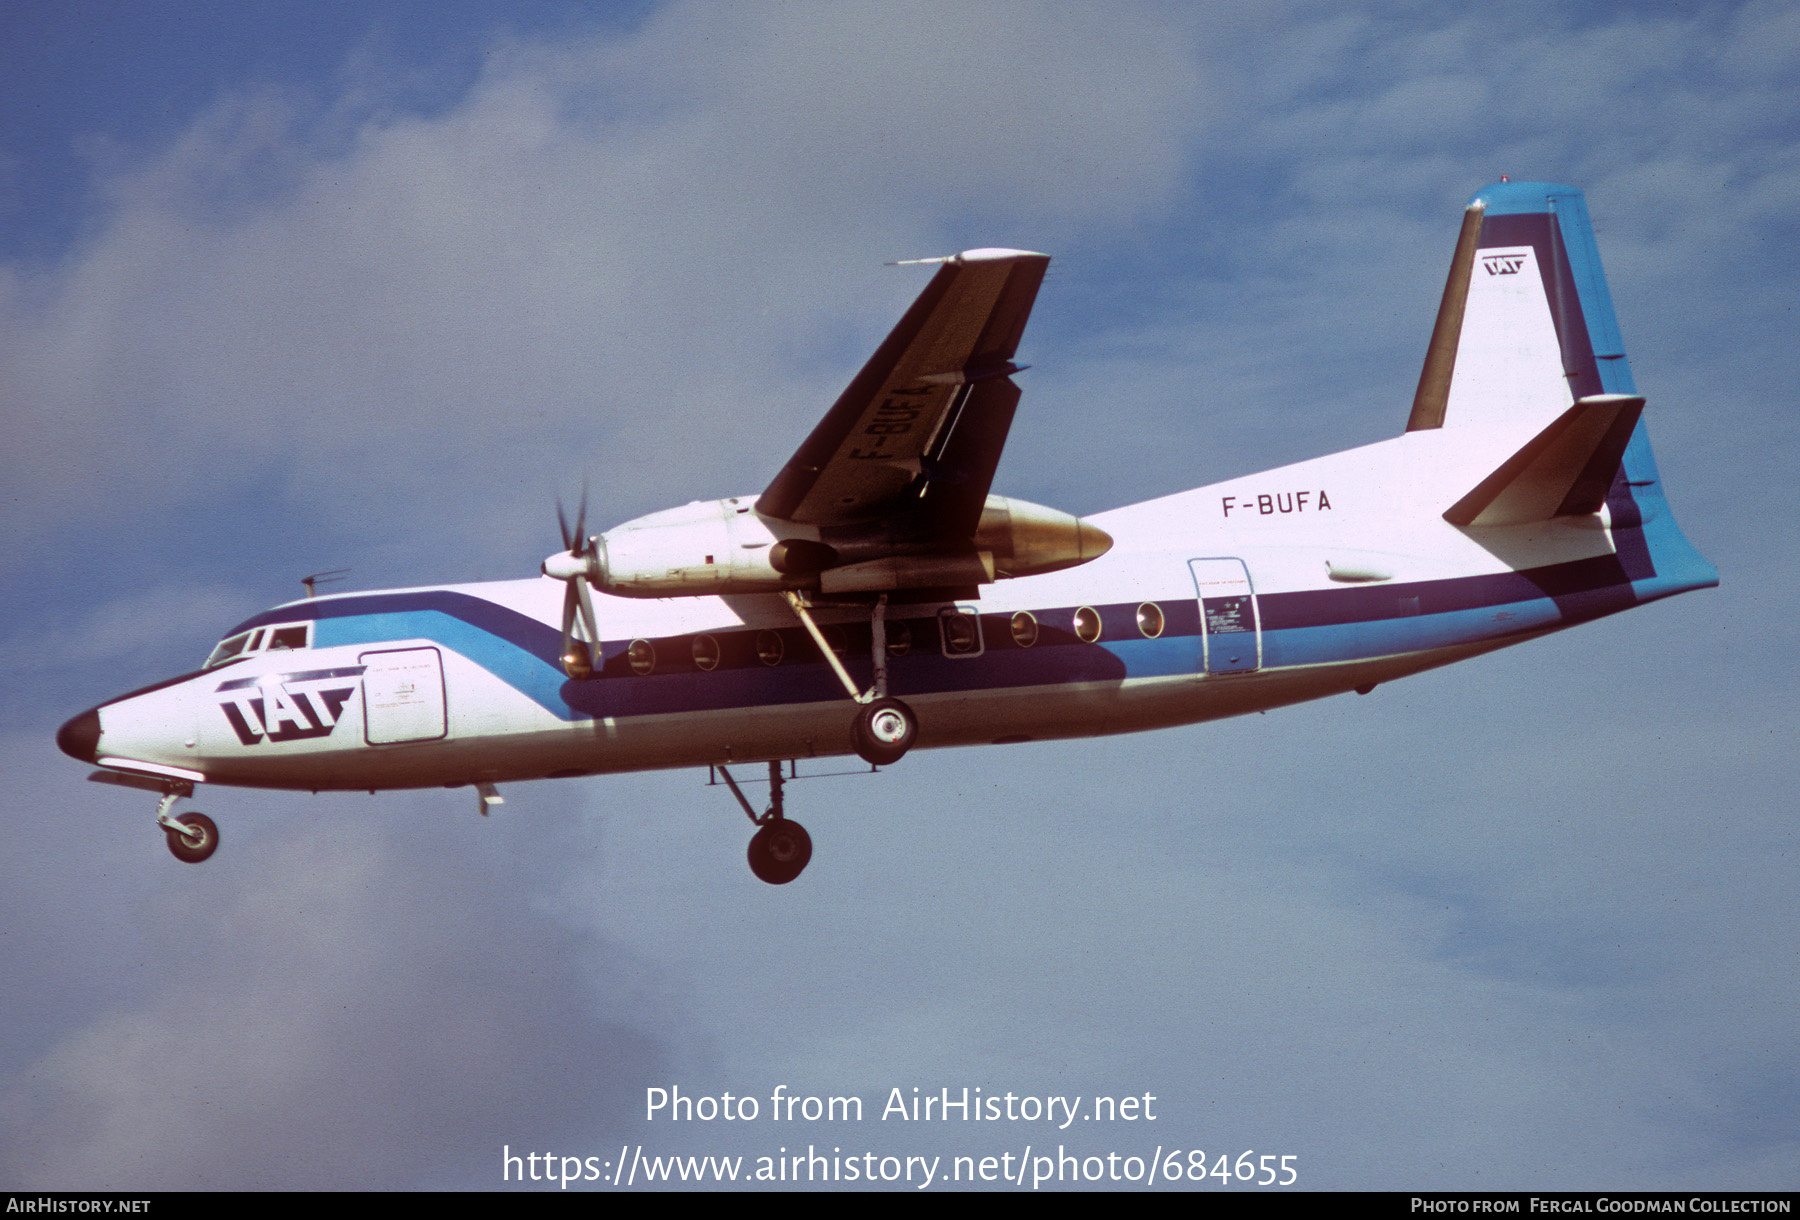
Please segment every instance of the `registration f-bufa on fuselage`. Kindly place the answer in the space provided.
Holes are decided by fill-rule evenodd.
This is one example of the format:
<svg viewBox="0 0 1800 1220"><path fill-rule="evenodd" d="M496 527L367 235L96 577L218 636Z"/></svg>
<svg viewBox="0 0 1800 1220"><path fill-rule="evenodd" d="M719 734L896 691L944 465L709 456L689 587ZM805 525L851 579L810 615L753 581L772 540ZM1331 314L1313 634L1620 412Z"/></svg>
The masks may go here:
<svg viewBox="0 0 1800 1220"><path fill-rule="evenodd" d="M585 502L537 579L324 596L279 606L234 627L199 671L108 702L67 722L58 742L105 780L159 792L158 819L179 858L203 860L218 843L211 818L171 811L201 783L319 790L474 785L485 813L505 781L684 766L714 767L757 827L748 854L758 877L789 882L811 858L810 838L783 810L784 761L855 753L874 764L894 763L912 747L994 744L1132 731L1235 715L1378 684L1716 581L1716 572L1679 533L1665 500L1581 193L1555 184L1500 182L1469 203L1405 432L1387 441L1084 518L990 493L991 480L1020 398L1014 356L1049 259L1033 252L984 248L942 260L915 304L762 494L685 505L588 535ZM731 768L767 763L772 797L761 814L744 797Z"/></svg>

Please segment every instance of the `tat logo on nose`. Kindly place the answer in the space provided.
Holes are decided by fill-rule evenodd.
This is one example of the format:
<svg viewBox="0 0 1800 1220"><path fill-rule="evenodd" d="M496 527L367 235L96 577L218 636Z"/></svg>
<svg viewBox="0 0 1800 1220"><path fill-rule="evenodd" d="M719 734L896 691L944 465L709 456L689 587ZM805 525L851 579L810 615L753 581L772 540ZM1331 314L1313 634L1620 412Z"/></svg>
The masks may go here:
<svg viewBox="0 0 1800 1220"><path fill-rule="evenodd" d="M277 742L329 736L339 719L343 707L355 692L364 667L359 666L255 676L226 682L217 687L223 713L241 742L248 747L266 741Z"/></svg>

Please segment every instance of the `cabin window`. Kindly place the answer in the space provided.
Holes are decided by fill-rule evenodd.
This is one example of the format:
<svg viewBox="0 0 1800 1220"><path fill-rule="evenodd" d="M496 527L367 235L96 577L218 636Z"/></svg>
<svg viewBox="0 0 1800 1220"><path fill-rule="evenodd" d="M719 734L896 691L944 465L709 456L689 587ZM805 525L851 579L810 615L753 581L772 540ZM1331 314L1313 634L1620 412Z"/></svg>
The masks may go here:
<svg viewBox="0 0 1800 1220"><path fill-rule="evenodd" d="M951 657L970 657L980 655L983 650L978 616L971 607L955 606L942 609L938 615L944 654Z"/></svg>
<svg viewBox="0 0 1800 1220"><path fill-rule="evenodd" d="M757 635L756 645L758 657L762 664L772 667L780 664L784 655L784 646L780 633L770 630L763 630Z"/></svg>
<svg viewBox="0 0 1800 1220"><path fill-rule="evenodd" d="M1165 619L1163 613L1155 603L1145 603L1138 606L1137 617L1138 627L1142 635L1148 638L1158 638L1165 628Z"/></svg>
<svg viewBox="0 0 1800 1220"><path fill-rule="evenodd" d="M695 665L702 671L710 671L716 668L721 658L721 652L719 643L714 636L703 634L695 637L692 644L692 657Z"/></svg>
<svg viewBox="0 0 1800 1220"><path fill-rule="evenodd" d="M627 651L628 662L634 673L640 675L649 675L655 667L656 657L654 648L648 640L638 639L632 641Z"/></svg>
<svg viewBox="0 0 1800 1220"><path fill-rule="evenodd" d="M909 624L905 621L885 623L886 641L886 650L889 656L898 657L906 655L910 650L912 643L912 633Z"/></svg>
<svg viewBox="0 0 1800 1220"><path fill-rule="evenodd" d="M571 638L561 658L564 671L570 678L577 680L585 680L593 676L593 657L588 643L578 638Z"/></svg>
<svg viewBox="0 0 1800 1220"><path fill-rule="evenodd" d="M1021 611L1014 614L1010 621L1011 636L1017 647L1030 649L1038 640L1038 622L1030 612Z"/></svg>
<svg viewBox="0 0 1800 1220"><path fill-rule="evenodd" d="M1076 610L1073 619L1074 631L1078 639L1085 643L1094 643L1099 639L1102 629L1102 622L1099 613L1091 607L1084 606Z"/></svg>

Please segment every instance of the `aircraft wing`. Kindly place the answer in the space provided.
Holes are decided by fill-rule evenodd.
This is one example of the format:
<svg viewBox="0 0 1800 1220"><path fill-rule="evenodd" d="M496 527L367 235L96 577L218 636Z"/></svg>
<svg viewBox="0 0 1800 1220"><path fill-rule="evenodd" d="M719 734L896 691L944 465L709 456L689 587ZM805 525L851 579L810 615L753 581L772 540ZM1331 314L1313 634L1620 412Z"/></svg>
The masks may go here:
<svg viewBox="0 0 1800 1220"><path fill-rule="evenodd" d="M947 541L966 541L976 529L1020 393L1009 375L1020 368L1012 360L1049 261L1048 255L1008 249L979 249L945 259L929 285L758 500L757 509L767 516L824 527L847 526L905 517L907 527Z"/></svg>

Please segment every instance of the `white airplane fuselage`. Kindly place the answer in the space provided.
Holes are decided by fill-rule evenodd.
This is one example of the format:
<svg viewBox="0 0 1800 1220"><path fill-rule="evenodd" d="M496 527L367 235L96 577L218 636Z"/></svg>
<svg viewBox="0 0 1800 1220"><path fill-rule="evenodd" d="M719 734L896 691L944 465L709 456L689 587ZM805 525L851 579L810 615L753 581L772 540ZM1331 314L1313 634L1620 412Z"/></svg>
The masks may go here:
<svg viewBox="0 0 1800 1220"><path fill-rule="evenodd" d="M1557 184L1500 182L1470 201L1405 433L1386 441L1081 518L988 493L1020 394L1013 357L1049 258L1039 253L986 248L945 259L927 289L761 496L689 504L586 536L584 507L540 579L342 594L279 605L233 628L202 670L111 700L63 725L58 745L109 781L163 792L159 818L178 857L198 862L217 846L217 828L202 814L173 819L169 807L199 783L311 790L477 785L485 811L501 782L686 766L725 766L849 754L892 763L909 749L1024 742L1135 731L1238 715L1375 685L1718 581L1716 571L1682 536L1668 508L1580 192ZM781 885L804 869L811 841L781 813L779 770L771 768L772 804L759 823L749 856L757 876Z"/></svg>
<svg viewBox="0 0 1800 1220"><path fill-rule="evenodd" d="M1444 462L1438 433L1415 434L1089 517L1115 539L1105 556L1071 570L995 582L963 602L893 602L888 612L890 689L917 711L920 749L1129 732L1232 716L1374 685L1715 581L1716 575L1675 530L1653 480L1634 480L1629 528L1614 527L1610 512L1522 525L1459 529L1423 508L1448 502L1493 462L1469 451ZM220 784L322 790L453 785L851 753L849 700L778 594L594 599L605 642L595 677L572 681L557 663L562 582L540 579L323 596L274 608L232 629L310 622L311 647L266 651L103 706L97 756L150 764ZM872 669L868 609L818 607L820 625L843 631L843 663L865 685ZM634 639L654 650L646 673L634 672L628 653ZM1088 609L1101 629L1091 642L1077 635L1075 615ZM757 654L766 632L780 639L780 657ZM972 619L979 637L967 642L953 633Z"/></svg>

